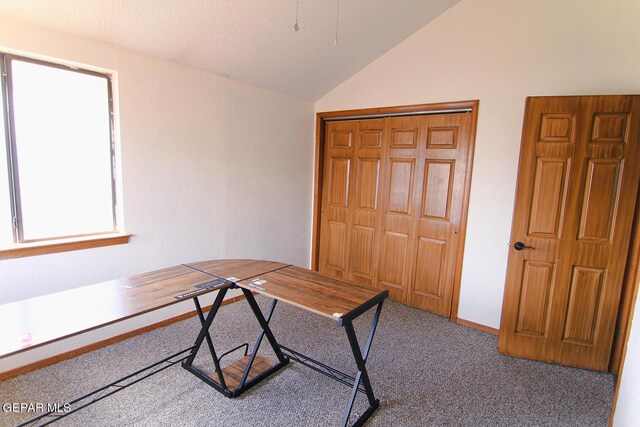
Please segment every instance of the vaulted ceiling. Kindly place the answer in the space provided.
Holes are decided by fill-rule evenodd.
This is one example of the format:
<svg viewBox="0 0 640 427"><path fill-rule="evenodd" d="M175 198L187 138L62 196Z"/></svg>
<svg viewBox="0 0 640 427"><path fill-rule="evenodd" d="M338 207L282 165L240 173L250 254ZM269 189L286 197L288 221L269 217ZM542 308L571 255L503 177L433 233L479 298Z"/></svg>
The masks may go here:
<svg viewBox="0 0 640 427"><path fill-rule="evenodd" d="M179 63L311 101L315 101L461 0L54 0L1 0L0 16L79 36L90 38ZM299 32L293 30L297 7ZM337 23L338 44L334 45Z"/></svg>

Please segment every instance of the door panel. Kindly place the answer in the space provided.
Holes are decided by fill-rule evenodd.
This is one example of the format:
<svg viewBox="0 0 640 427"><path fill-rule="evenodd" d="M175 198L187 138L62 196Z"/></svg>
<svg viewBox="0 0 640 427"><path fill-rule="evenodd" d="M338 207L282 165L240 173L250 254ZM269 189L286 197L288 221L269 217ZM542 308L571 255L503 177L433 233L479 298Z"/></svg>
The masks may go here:
<svg viewBox="0 0 640 427"><path fill-rule="evenodd" d="M595 328L598 324L597 319L600 309L600 300L605 269L599 269L580 267L574 267L570 287L569 299L567 309L567 316L565 322L563 336L563 341L567 342L571 341L581 344L592 345L595 334Z"/></svg>
<svg viewBox="0 0 640 427"><path fill-rule="evenodd" d="M607 370L625 266L640 174L640 152L638 139L640 116L640 96L595 96L591 97L548 97L528 98L526 107L512 234L498 350L512 355L597 370ZM535 249L516 250L513 245L517 240Z"/></svg>
<svg viewBox="0 0 640 427"><path fill-rule="evenodd" d="M346 224L337 222L330 221L328 224L328 255L326 263L327 265L332 267L337 270L342 271L344 270L346 261L345 256L346 236L347 232L346 229Z"/></svg>
<svg viewBox="0 0 640 427"><path fill-rule="evenodd" d="M410 303L410 283L412 278L413 254L414 250L416 207L416 195L422 192L421 164L425 162L419 158L419 142L427 139L421 124L426 118L417 116L393 117L386 119L386 132L389 141L385 144L385 158L388 159L382 183L385 187L384 202L385 209L382 216L382 227L384 231L384 242L379 265L379 280L378 285L382 288L389 290L391 298L402 303Z"/></svg>
<svg viewBox="0 0 640 427"><path fill-rule="evenodd" d="M422 208L422 217L425 218L448 220L450 211L453 188L455 165L455 161L451 160L431 160L427 159L425 162L425 182L423 186Z"/></svg>
<svg viewBox="0 0 640 427"><path fill-rule="evenodd" d="M412 259L409 303L414 306L440 314L448 315L450 311L455 271L455 264L459 241L458 235L462 217L464 189L471 123L469 114L445 114L424 117L420 124L421 128L420 134L424 139L419 139L417 153L419 169L416 173L416 181L421 186L414 191L414 227L412 245Z"/></svg>
<svg viewBox="0 0 640 427"><path fill-rule="evenodd" d="M347 157L331 157L329 161L330 165L329 196L329 203L334 206L347 207L349 185L350 159Z"/></svg>
<svg viewBox="0 0 640 427"><path fill-rule="evenodd" d="M339 277L347 277L350 259L349 255L351 239L351 230L350 211L352 207L352 182L354 174L352 170L352 156L354 143L357 135L357 127L351 122L335 122L328 125L326 131L326 145L325 160L323 175L327 178L323 187L321 225L322 232L320 238L319 265L321 271Z"/></svg>
<svg viewBox="0 0 640 427"><path fill-rule="evenodd" d="M522 273L522 285L519 297L519 304L517 312L517 321L516 332L522 334L543 337L547 334L547 321L549 317L551 296L553 288L555 264L547 262L525 261Z"/></svg>
<svg viewBox="0 0 640 427"><path fill-rule="evenodd" d="M359 158L357 166L356 200L357 200L356 206L361 209L371 209L375 210L377 207L377 196L378 188L379 166L380 161L379 158Z"/></svg>
<svg viewBox="0 0 640 427"><path fill-rule="evenodd" d="M615 216L615 210L617 198L621 162L618 160L588 159L584 196L582 203L578 239L587 240L607 241L611 238L612 222Z"/></svg>
<svg viewBox="0 0 640 427"><path fill-rule="evenodd" d="M382 122L373 120L374 123L363 124L363 128L364 126L373 124L374 126L380 129L362 129L360 133L360 148L382 148Z"/></svg>
<svg viewBox="0 0 640 427"><path fill-rule="evenodd" d="M629 114L625 113L610 114L598 113L594 117L594 122L592 136L592 142L603 143L625 143L629 132Z"/></svg>
<svg viewBox="0 0 640 427"><path fill-rule="evenodd" d="M446 266L446 256L447 250L445 241L420 237L418 240L418 244L415 267L416 271L414 283L413 292L427 297L438 298L442 298L443 294L443 271Z"/></svg>
<svg viewBox="0 0 640 427"><path fill-rule="evenodd" d="M428 127L427 144L427 148L453 149L457 148L458 130L457 126L446 126L442 127Z"/></svg>
<svg viewBox="0 0 640 427"><path fill-rule="evenodd" d="M465 195L466 169L471 133L471 113L395 117L327 123L325 133L324 175L320 240L319 267L320 271L389 290L391 299L448 316L450 312L458 248L458 235Z"/></svg>
<svg viewBox="0 0 640 427"><path fill-rule="evenodd" d="M394 124L392 125L391 132L391 142L390 147L396 149L415 149L417 145L419 126L418 120L413 120L413 118L401 118L397 119L393 119Z"/></svg>
<svg viewBox="0 0 640 427"><path fill-rule="evenodd" d="M541 237L556 238L559 236L559 228L561 223L561 219L565 202L567 177L569 170L569 160L561 158L546 158L542 157L537 159L533 189L531 211L528 234L531 236L537 235Z"/></svg>
<svg viewBox="0 0 640 427"><path fill-rule="evenodd" d="M380 239L378 233L380 221L379 204L380 194L382 190L380 186L381 178L384 121L379 119L357 121L357 145L352 154L353 161L357 165L355 185L355 202L353 208L350 212L353 226L350 274L346 278L364 284L375 286L377 277L374 267L376 260L376 255L379 251Z"/></svg>
<svg viewBox="0 0 640 427"><path fill-rule="evenodd" d="M379 284L388 289L391 295L395 300L402 301L406 298L405 274L407 262L407 251L409 236L407 234L390 231L384 231L379 271Z"/></svg>
<svg viewBox="0 0 640 427"><path fill-rule="evenodd" d="M375 233L375 229L370 227L365 227L356 225L353 230L352 237L353 235L351 258L351 271L352 275L357 276L365 281L372 281L373 275L374 247Z"/></svg>
<svg viewBox="0 0 640 427"><path fill-rule="evenodd" d="M404 159L392 158L390 161L390 173L388 194L387 201L387 212L401 214L410 214L415 170L415 159Z"/></svg>
<svg viewBox="0 0 640 427"><path fill-rule="evenodd" d="M384 125L382 120L333 122L326 125L325 172L326 180L323 188L319 264L319 271L370 285L375 285L375 272L373 267L376 260L380 238L377 234L379 219L379 210L382 139Z"/></svg>
<svg viewBox="0 0 640 427"><path fill-rule="evenodd" d="M573 143L576 129L576 113L541 113L541 123L538 141L541 142L552 142L556 143L561 142Z"/></svg>
<svg viewBox="0 0 640 427"><path fill-rule="evenodd" d="M333 148L350 148L352 145L353 135L353 131L347 127L346 129L339 129L341 128L332 129L330 133L330 138L331 142L330 147Z"/></svg>

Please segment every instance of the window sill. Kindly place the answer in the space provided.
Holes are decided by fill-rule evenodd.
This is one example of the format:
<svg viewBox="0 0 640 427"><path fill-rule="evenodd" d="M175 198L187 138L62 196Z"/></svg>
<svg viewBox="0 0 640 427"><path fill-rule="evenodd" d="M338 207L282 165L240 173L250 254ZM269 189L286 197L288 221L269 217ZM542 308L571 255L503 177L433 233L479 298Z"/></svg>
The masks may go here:
<svg viewBox="0 0 640 427"><path fill-rule="evenodd" d="M110 234L106 235L97 235L79 238L54 240L43 242L27 243L0 249L0 260L10 259L41 255L62 252L108 246L121 244L125 244L129 242L130 234Z"/></svg>

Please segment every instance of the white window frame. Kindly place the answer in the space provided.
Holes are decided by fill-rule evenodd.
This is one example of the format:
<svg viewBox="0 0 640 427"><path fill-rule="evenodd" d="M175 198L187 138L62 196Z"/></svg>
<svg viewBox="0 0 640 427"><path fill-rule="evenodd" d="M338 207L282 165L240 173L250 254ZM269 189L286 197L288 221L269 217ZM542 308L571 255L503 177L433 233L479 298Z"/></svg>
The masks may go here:
<svg viewBox="0 0 640 427"><path fill-rule="evenodd" d="M93 247L86 244L87 241L94 237L102 243L95 246L103 246L107 244L116 244L128 242L128 236L123 240L118 228L117 201L115 127L113 92L113 78L111 74L18 55L7 53L0 51L0 68L2 75L3 94L5 134L5 147L0 149L6 149L11 212L13 237L13 246L30 246L54 243L59 246L60 241L81 241L85 243L76 248ZM22 220L22 207L20 201L20 187L18 171L19 165L16 153L16 144L15 129L11 64L11 60L17 60L78 73L86 74L107 79L107 88L109 123L109 130L112 210L113 225L112 230L91 233L59 236L28 240L24 238L24 230ZM107 235L115 235L119 237L115 243L105 243ZM2 252L8 252L0 250L0 259L27 256L22 252L16 256L3 256ZM77 249L72 247L68 249L51 250L51 252Z"/></svg>

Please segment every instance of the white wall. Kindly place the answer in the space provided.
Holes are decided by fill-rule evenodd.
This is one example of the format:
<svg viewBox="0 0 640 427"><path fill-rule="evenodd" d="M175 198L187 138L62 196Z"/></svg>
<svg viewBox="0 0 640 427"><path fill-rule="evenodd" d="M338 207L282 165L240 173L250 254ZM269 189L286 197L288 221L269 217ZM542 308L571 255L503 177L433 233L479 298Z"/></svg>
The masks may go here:
<svg viewBox="0 0 640 427"><path fill-rule="evenodd" d="M640 395L638 387L640 383L640 303L636 302L635 310L633 317L634 321L631 329L625 357L625 361L621 374L617 402L614 414L613 425L617 427L633 427L638 425L640 418Z"/></svg>
<svg viewBox="0 0 640 427"><path fill-rule="evenodd" d="M0 19L0 50L20 51L116 71L119 100L122 199L126 232L133 234L130 244L10 260L0 261L0 304L192 261L234 257L271 259L305 266L309 265L313 166L313 107L311 103L165 61L137 54L121 48ZM42 350L33 350L18 357L0 360L1 371L119 333L193 309L186 303L93 332Z"/></svg>
<svg viewBox="0 0 640 427"><path fill-rule="evenodd" d="M589 0L464 0L316 102L316 112L348 109L478 99L480 104L460 299L459 317L498 329L499 324L508 251L525 97L537 95L640 94L640 24L640 0L617 0L613 2Z"/></svg>

